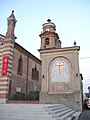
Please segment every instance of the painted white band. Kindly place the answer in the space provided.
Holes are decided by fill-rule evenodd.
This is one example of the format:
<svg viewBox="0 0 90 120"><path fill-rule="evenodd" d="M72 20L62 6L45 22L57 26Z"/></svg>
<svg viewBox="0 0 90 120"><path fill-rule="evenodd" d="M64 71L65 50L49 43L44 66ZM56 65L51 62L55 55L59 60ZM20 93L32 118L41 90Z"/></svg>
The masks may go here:
<svg viewBox="0 0 90 120"><path fill-rule="evenodd" d="M0 91L0 94L4 93L8 93L8 91Z"/></svg>
<svg viewBox="0 0 90 120"><path fill-rule="evenodd" d="M9 86L0 86L0 89L9 89Z"/></svg>

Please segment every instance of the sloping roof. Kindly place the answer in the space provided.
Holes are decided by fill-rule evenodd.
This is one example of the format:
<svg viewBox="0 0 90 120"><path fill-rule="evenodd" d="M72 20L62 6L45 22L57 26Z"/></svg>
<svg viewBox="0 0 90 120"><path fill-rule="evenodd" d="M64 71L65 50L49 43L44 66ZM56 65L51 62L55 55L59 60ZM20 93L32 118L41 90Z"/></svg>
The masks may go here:
<svg viewBox="0 0 90 120"><path fill-rule="evenodd" d="M0 42L4 42L2 41L5 40L5 36L1 34L0 35Z"/></svg>
<svg viewBox="0 0 90 120"><path fill-rule="evenodd" d="M41 60L39 59L28 51L20 45L19 44L15 42L15 46L13 46L24 54L31 58L31 59L35 61L39 64L41 65ZM1 34L0 35L0 42L3 42L5 40L5 36Z"/></svg>
<svg viewBox="0 0 90 120"><path fill-rule="evenodd" d="M15 48L22 52L24 54L31 58L31 59L35 61L41 65L41 60L36 57L24 48L22 46L15 42Z"/></svg>

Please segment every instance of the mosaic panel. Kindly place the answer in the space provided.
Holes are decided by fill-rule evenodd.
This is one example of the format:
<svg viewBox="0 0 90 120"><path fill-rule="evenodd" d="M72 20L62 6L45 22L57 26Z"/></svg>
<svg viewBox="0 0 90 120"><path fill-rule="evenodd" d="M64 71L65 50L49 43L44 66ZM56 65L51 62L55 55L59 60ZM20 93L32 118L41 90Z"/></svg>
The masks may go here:
<svg viewBox="0 0 90 120"><path fill-rule="evenodd" d="M71 64L69 60L64 57L57 57L59 58L55 58L55 59L51 61L49 68L49 92L54 93L63 93L72 92L72 84L71 73L72 75L71 70Z"/></svg>

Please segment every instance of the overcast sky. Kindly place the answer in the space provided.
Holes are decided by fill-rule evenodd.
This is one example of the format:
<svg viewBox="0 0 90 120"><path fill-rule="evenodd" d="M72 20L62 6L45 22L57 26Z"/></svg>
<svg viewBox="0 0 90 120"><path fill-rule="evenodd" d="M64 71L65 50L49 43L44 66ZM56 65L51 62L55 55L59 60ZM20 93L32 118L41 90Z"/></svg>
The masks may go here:
<svg viewBox="0 0 90 120"><path fill-rule="evenodd" d="M37 57L40 58L39 56L39 52L36 50L40 48L40 41L39 34L41 33L42 29L42 24L46 22L49 17L56 26L56 30L59 35L60 39L62 42L62 47L69 47L73 46L74 39L76 41L78 46L80 46L79 59L80 57L80 71L83 75L84 81L84 89L85 93L88 89L87 88L90 84L90 0L0 0L0 33L4 35L6 34L7 28L7 19L13 9L16 12L14 13L17 20L17 22L15 30L15 34L17 37L16 42L18 43L29 51Z"/></svg>

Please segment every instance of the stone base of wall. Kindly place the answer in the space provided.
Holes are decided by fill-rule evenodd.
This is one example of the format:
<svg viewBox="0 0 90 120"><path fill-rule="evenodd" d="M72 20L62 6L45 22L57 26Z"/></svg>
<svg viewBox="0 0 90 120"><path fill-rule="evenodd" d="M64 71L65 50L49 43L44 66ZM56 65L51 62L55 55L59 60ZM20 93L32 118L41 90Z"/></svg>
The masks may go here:
<svg viewBox="0 0 90 120"><path fill-rule="evenodd" d="M7 103L7 99L5 98L0 98L0 103Z"/></svg>
<svg viewBox="0 0 90 120"><path fill-rule="evenodd" d="M8 100L7 103L11 103L18 104L39 104L39 101L31 101L27 100L29 101L25 100Z"/></svg>
<svg viewBox="0 0 90 120"><path fill-rule="evenodd" d="M78 111L81 111L82 109L82 101L80 93L80 91L77 91L77 92L65 94L50 94L46 92L40 92L40 103L45 104L60 104L60 103L73 108Z"/></svg>

